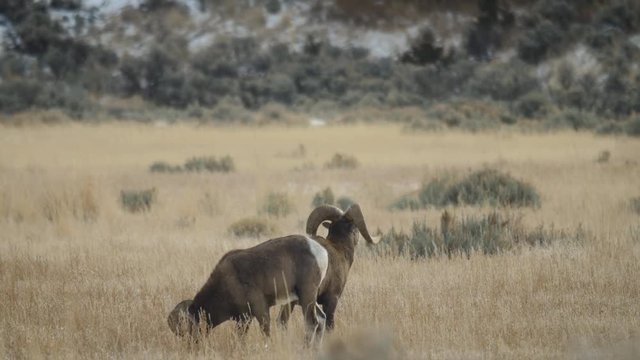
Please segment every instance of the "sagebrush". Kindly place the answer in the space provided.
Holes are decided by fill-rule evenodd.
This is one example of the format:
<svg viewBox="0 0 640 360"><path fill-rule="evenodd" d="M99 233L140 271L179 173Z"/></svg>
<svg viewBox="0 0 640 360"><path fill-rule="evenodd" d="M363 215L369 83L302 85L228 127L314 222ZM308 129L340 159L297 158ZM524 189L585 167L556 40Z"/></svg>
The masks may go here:
<svg viewBox="0 0 640 360"><path fill-rule="evenodd" d="M531 207L535 208L540 206L540 196L534 187L528 183L494 169L483 169L471 173L461 180L457 180L451 175L441 175L426 183L415 193L405 195L392 204L390 208L416 210L431 207L438 207L466 205L501 207Z"/></svg>
<svg viewBox="0 0 640 360"><path fill-rule="evenodd" d="M468 257L477 252L487 255L502 253L516 249L520 246L548 246L559 241L567 243L579 244L584 241L586 234L581 227L571 231L559 230L541 225L532 229L527 229L522 223L522 218L509 214L494 212L481 216L462 216L458 218L447 210L442 213L439 226L431 226L424 220L414 220L409 231L398 230L394 227L382 235L381 245L374 251L378 253L406 256L415 259L438 256L446 256L450 257L460 255Z"/></svg>

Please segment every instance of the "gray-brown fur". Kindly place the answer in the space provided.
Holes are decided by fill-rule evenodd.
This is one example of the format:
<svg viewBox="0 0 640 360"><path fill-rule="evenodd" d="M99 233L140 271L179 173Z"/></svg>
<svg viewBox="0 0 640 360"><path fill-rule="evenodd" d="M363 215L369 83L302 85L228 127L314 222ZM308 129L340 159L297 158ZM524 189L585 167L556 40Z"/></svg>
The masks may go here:
<svg viewBox="0 0 640 360"><path fill-rule="evenodd" d="M269 308L275 305L277 298L286 299L288 293L297 297L299 303L303 305L307 327L307 339L310 340L324 329L324 321L316 311L316 302L322 274L316 257L310 248L307 236L294 235L270 240L248 249L230 251L221 258L205 284L195 296L192 302L181 303L186 309L186 315L195 325L204 320L210 329L227 320L233 320L237 322L240 333L245 332L252 318L257 319L264 334L268 336L270 332ZM174 333L180 334L173 320L181 310L177 307L169 316L169 324Z"/></svg>
<svg viewBox="0 0 640 360"><path fill-rule="evenodd" d="M328 205L318 207L311 213L307 221L307 233L327 250L329 257L329 263L326 276L320 285L317 300L326 316L326 329L331 330L334 326L334 316L337 305L346 285L349 271L353 263L355 248L358 242L358 231L370 243L376 243L377 239L372 238L368 231L359 205L354 204L344 213L338 208ZM294 301L287 305L282 306L279 315L279 322L285 326L293 309L299 303ZM316 235L320 223L328 227L328 234L326 239Z"/></svg>

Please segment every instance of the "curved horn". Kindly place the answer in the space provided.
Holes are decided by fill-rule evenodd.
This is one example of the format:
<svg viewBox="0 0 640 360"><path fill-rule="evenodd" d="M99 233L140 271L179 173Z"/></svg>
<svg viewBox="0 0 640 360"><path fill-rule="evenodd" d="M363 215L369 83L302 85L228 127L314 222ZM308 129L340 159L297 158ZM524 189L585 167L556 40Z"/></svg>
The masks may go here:
<svg viewBox="0 0 640 360"><path fill-rule="evenodd" d="M197 329L197 325L195 320L193 316L189 313L188 308L193 302L193 300L185 300L176 305L176 306L171 312L168 317L167 321L170 328L173 333L179 336L183 336L188 334L192 334L195 329Z"/></svg>
<svg viewBox="0 0 640 360"><path fill-rule="evenodd" d="M322 205L315 208L310 214L307 220L306 229L306 233L310 235L316 235L319 225L323 222L328 220L333 222L339 219L344 214L342 210L334 206L330 205Z"/></svg>
<svg viewBox="0 0 640 360"><path fill-rule="evenodd" d="M360 232L367 242L371 244L376 244L380 239L377 237L371 237L368 230L361 210L359 204L354 204L349 207L345 214L346 217L352 220Z"/></svg>

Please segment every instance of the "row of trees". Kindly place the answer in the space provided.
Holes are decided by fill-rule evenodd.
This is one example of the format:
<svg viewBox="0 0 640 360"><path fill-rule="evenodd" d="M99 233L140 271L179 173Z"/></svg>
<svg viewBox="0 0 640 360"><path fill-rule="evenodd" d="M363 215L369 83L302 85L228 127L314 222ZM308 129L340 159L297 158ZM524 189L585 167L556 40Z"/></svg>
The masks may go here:
<svg viewBox="0 0 640 360"><path fill-rule="evenodd" d="M443 48L432 29L424 28L408 50L394 59L371 58L364 48L339 48L310 35L301 52L294 51L286 44L276 44L265 50L255 38L232 39L216 43L198 53L189 53L185 39L173 37L152 47L146 54L138 57L119 57L110 49L89 44L68 34L60 24L50 18L46 3L30 0L8 0L0 3L0 12L14 24L7 50L0 60L0 111L10 113L37 107L63 107L79 117L89 104L90 95L139 96L154 104L182 109L192 106L215 107L222 99L235 99L248 109L256 110L271 102L294 107L322 101L341 107L364 105L387 106L429 106L431 102L456 98L482 98L506 103L521 115L534 117L550 102L552 106L565 107L612 116L625 116L640 110L640 78L632 63L640 58L639 49L626 39L640 29L640 4L630 0L617 0L604 5L587 0L577 2L540 0L524 16L518 16L496 0L478 0L478 18L468 27L462 48ZM569 45L586 43L602 65L602 73L584 73L566 64L555 68L553 77L559 85L550 86L546 81L535 76L535 66L546 59L560 55ZM517 48L517 56L508 62L492 61L496 53L511 46ZM161 11L172 4L171 0L143 2L141 8L148 12ZM72 8L80 1L60 0L50 4Z"/></svg>

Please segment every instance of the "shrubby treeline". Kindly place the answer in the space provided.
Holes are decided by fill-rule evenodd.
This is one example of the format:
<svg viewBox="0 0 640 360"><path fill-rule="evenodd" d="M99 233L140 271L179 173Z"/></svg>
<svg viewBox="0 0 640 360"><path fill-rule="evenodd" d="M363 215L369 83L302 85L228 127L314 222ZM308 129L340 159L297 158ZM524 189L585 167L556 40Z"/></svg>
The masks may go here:
<svg viewBox="0 0 640 360"><path fill-rule="evenodd" d="M494 122L510 124L519 119L546 119L555 125L583 128L598 128L604 132L622 132L627 129L619 122L602 124L594 120L596 115L620 120L640 111L640 72L633 64L640 59L640 46L629 39L640 30L640 4L630 0L620 0L604 3L589 0L573 1L538 0L527 13L516 13L497 0L478 0L477 18L466 29L463 44L458 48L444 48L430 28L424 28L407 51L394 59L371 57L365 48L337 48L318 36L309 35L302 49L294 51L288 44L273 44L266 47L253 38L224 39L200 51L190 52L185 40L171 35L140 56L118 56L111 50L89 44L66 33L64 29L47 15L47 6L43 2L10 0L0 4L0 10L14 25L7 51L0 59L0 112L12 113L34 108L64 108L77 118L96 106L90 99L105 95L125 98L138 96L155 105L189 111L193 115L202 115L202 108L216 109L213 116L220 120L243 120L228 114L229 103L248 110L258 110L273 102L296 109L307 110L320 103L332 108L416 106L425 109L448 126L462 126L473 121L457 104L467 98L493 102L501 112L490 116ZM576 66L561 56L580 43L599 65L596 70ZM140 6L155 13L171 7L172 1L146 1ZM444 102L452 104L448 110L434 110L432 104ZM498 58L497 53L516 48L515 56ZM61 1L50 6L74 6L73 2ZM271 11L279 11L276 4L269 4ZM412 124L418 128L430 125Z"/></svg>

